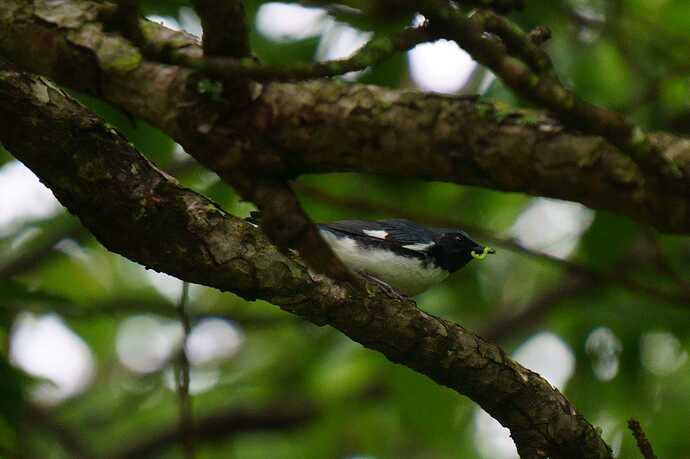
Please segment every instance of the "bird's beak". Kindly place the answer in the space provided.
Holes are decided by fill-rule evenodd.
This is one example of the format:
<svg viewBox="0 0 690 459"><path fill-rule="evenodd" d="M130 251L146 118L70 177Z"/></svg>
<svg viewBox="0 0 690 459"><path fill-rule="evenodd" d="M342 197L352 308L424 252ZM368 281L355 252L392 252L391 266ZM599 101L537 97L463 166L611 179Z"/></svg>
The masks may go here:
<svg viewBox="0 0 690 459"><path fill-rule="evenodd" d="M471 252L471 256L476 259L478 260L482 260L489 254L494 254L495 250L494 249L487 246L476 246Z"/></svg>

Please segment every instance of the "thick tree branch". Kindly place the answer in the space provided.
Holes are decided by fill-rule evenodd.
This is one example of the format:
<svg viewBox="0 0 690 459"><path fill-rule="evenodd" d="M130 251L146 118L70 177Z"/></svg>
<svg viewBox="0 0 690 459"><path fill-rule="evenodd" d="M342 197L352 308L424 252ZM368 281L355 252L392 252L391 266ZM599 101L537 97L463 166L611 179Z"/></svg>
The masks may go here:
<svg viewBox="0 0 690 459"><path fill-rule="evenodd" d="M359 85L348 85L323 81L293 84L270 84L257 89L254 102L240 112L198 90L201 76L189 70L146 61L126 40L103 32L97 17L105 6L74 0L71 10L60 10L52 4L35 5L17 0L0 2L0 52L20 66L56 79L62 84L97 95L163 129L191 152L225 151L230 165L245 153L268 174L279 177L307 172L356 171L423 178L573 200L597 208L622 213L666 231L690 234L690 203L686 193L671 190L685 187L690 177L690 140L662 133L647 136L655 149L677 165L684 177L658 182L659 171L641 169L623 153L600 138L573 131L538 113L511 109L498 104ZM186 36L151 23L146 28L147 39L162 43L175 43L201 55L201 48ZM212 159L199 157L208 166Z"/></svg>
<svg viewBox="0 0 690 459"><path fill-rule="evenodd" d="M293 249L299 251L307 263L318 272L323 273L342 281L358 282L321 238L317 228L300 205L286 179L266 172L263 165L254 161L255 153L247 149L233 149L231 145L217 145L213 147L189 148L189 152L218 174L225 182L235 187L245 199L253 201L263 213L262 228L272 241L284 252ZM202 18L204 59L216 57L244 58L250 54L249 33L241 0L194 0L193 4ZM233 79L222 76L224 88L215 98L238 98L230 104L236 109L241 108L250 100L253 84L245 77ZM236 113L227 113L231 116Z"/></svg>
<svg viewBox="0 0 690 459"><path fill-rule="evenodd" d="M412 94L372 87L350 86L314 82L291 85L270 85L264 89L260 116L271 120L265 132L285 152L284 156L294 171L305 172L360 171L446 181L578 201L591 207L623 213L667 231L690 233L690 203L685 192L671 192L655 178L656 172L639 168L625 155L600 138L569 131L556 122L538 113L515 110L496 104L436 96ZM651 136L657 148L672 157L690 173L690 140L657 133Z"/></svg>
<svg viewBox="0 0 690 459"><path fill-rule="evenodd" d="M0 74L0 116L7 122L0 124L0 141L50 187L61 202L80 219L105 246L140 263L188 281L232 291L248 298L261 297L317 324L330 324L358 342L473 399L509 429L523 458L551 457L556 458L578 457L611 458L611 452L594 429L561 394L539 376L509 359L500 348L487 342L462 327L420 311L413 301L390 297L375 284L361 290L310 274L295 257L282 256L254 226L232 217L198 194L183 188L140 156L125 139L44 79L5 71Z"/></svg>
<svg viewBox="0 0 690 459"><path fill-rule="evenodd" d="M255 202L258 207L263 210L266 218L262 225L269 238L284 252L293 249L299 250L308 264L318 272L324 273L335 279L359 284L359 278L351 274L325 243L314 225L299 204L287 182L272 170L277 164L267 165L261 161L272 153L258 154L250 148L236 148L229 142L206 143L202 146L186 144L188 151L207 167L215 171L227 183L235 187L244 198ZM58 5L38 4L34 10L26 11L31 17L46 21L57 20L60 26L70 25L75 21L103 20L111 28L120 28L128 38L132 39L131 23L136 19L136 0L123 0L116 8L109 4L83 4L84 10L62 8ZM139 64L143 54L155 54L157 49L153 42L143 38L143 50L132 48L122 53L116 49L123 45L127 46L128 41L116 36L97 43L91 42L95 30L102 31L104 24L99 23L94 29L70 38L84 45L88 42L98 47L117 61L111 69L118 72ZM236 81L224 81L227 87L211 94L211 100L224 99L223 109L211 114L207 121L221 114L230 117L237 116L236 110L247 103L254 84L247 79ZM204 43L215 53L221 54L221 46L229 45L224 34ZM220 7L225 13L233 15L243 9L237 1L234 6L227 8ZM213 18L211 26L215 35L221 34L220 22ZM207 125L192 127L193 136L203 135ZM258 137L254 136L251 146L259 149L267 150ZM210 14L214 3L201 1L202 8L206 14ZM195 91L204 92L195 85ZM227 97L235 97L230 102ZM248 140L237 138L241 142Z"/></svg>
<svg viewBox="0 0 690 459"><path fill-rule="evenodd" d="M31 271L60 254L55 247L63 240L71 239L82 244L91 234L71 216L65 214L31 222L30 226L39 228L50 227L50 231L42 232L27 243L23 244L25 247L13 257L0 262L0 280L19 276ZM190 159L172 164L164 170L171 175L184 172L198 163Z"/></svg>
<svg viewBox="0 0 690 459"><path fill-rule="evenodd" d="M629 122L621 115L586 102L560 83L546 54L542 51L514 24L491 12L483 11L469 17L444 2L436 0L426 0L420 7L423 14L429 18L434 32L444 37L456 40L460 46L471 54L474 59L490 68L514 91L549 110L568 126L589 133L602 136L642 166L658 172L660 176L679 179L685 174L672 160L661 155L645 131ZM494 32L502 38L502 43L487 37L485 32ZM678 190L687 190L687 183L683 186ZM519 58L515 57L505 50L514 52Z"/></svg>
<svg viewBox="0 0 690 459"><path fill-rule="evenodd" d="M239 164L232 166L225 165L226 149L216 151L199 151L198 157L208 157L209 153L221 161L212 160L213 169L227 182L232 184L244 198L255 203L262 212L260 226L269 238L285 253L294 250L298 251L309 266L320 273L324 273L334 279L359 285L361 280L348 270L323 240L316 226L311 220L302 207L288 182L284 179L254 176L256 169L248 169Z"/></svg>
<svg viewBox="0 0 690 459"><path fill-rule="evenodd" d="M326 274L335 279L359 284L359 279L346 268L323 240L314 224L301 206L287 180L272 170L280 164L275 163L268 166L259 159L256 151L246 148L234 148L230 141L222 144L216 143L199 148L187 144L188 152L218 174L225 182L234 187L243 198L254 202L263 213L262 228L269 237L282 251L297 250L302 254L302 258L317 272ZM219 2L199 0L195 4L202 14L204 27L209 27L208 33L204 34L204 59L223 59L227 56L241 57L242 40L237 34L243 34L248 44L248 35L241 1ZM249 102L251 92L257 85L244 77L224 78L221 91L213 96L217 99L225 99L225 116L235 116ZM274 155L270 147L258 137L254 137L252 144L258 149L266 151L263 156ZM152 52L152 42L147 41L146 50L148 54Z"/></svg>

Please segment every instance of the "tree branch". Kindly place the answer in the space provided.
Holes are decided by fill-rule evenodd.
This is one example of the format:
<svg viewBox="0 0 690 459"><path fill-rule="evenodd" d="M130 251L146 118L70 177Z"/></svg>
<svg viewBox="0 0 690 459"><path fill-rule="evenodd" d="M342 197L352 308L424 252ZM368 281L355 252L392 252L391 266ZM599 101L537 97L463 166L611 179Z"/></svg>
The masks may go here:
<svg viewBox="0 0 690 459"><path fill-rule="evenodd" d="M265 134L285 152L294 171L307 172L358 171L445 181L509 191L517 191L580 202L591 207L623 213L667 231L690 233L690 204L685 193L670 191L654 179L656 172L640 168L618 150L599 138L571 131L540 113L508 108L500 104L430 95L418 95L372 87L331 85L323 82L274 85L265 88L260 102L265 103L262 115L272 120ZM679 161L687 161L685 166L690 172L690 140L662 134L651 135L658 148ZM332 138L338 138L338 144L332 145Z"/></svg>
<svg viewBox="0 0 690 459"><path fill-rule="evenodd" d="M638 447L644 459L657 459L657 457L640 423L635 418L630 418L628 421L628 426L632 433L632 434L636 441Z"/></svg>
<svg viewBox="0 0 690 459"><path fill-rule="evenodd" d="M380 19L385 20L390 18L391 12L395 11L398 14L404 11L417 11L420 3L419 0L379 0L367 2L363 2L359 0L344 0L336 3L338 3L359 11L376 19ZM453 2L464 8L486 8L505 13L515 10L522 10L525 6L526 0L461 0ZM297 0L298 3L302 3L306 6L320 6L327 7L335 2L324 0ZM448 0L439 0L440 5L448 4Z"/></svg>
<svg viewBox="0 0 690 459"><path fill-rule="evenodd" d="M178 422L180 434L179 438L186 459L195 459L195 448L194 421L192 400L189 392L190 386L190 366L187 354L187 344L191 330L191 324L190 319L187 313L186 306L188 301L189 283L183 282L181 295L177 307L178 318L181 324L183 332L182 343L173 365L173 369L178 400Z"/></svg>
<svg viewBox="0 0 690 459"><path fill-rule="evenodd" d="M38 7L15 0L0 3L0 23L5 32L0 51L20 66L54 77L63 84L94 93L160 127L190 151L230 151L229 162L246 150L267 173L279 176L304 172L361 171L426 178L542 195L582 202L592 207L613 210L670 232L690 232L690 206L685 193L673 192L658 183L655 171L641 170L620 151L598 138L571 132L544 116L533 112L513 110L496 104L355 85L350 86L320 81L296 84L272 84L265 86L252 105L238 115L235 107L231 116L224 116L225 106L196 91L199 76L190 71L142 60L140 54L125 40L103 33L96 22L100 6L92 3L75 1L74 18L62 16L49 4ZM662 133L649 135L650 141L690 176L690 141ZM165 42L178 39L178 45L202 51L184 35L150 23L147 38ZM44 37L51 47L40 46L35 37ZM684 179L675 180L684 187ZM332 138L340 139L334 147Z"/></svg>
<svg viewBox="0 0 690 459"><path fill-rule="evenodd" d="M186 144L186 150L208 168L214 171L228 184L234 187L243 198L254 202L264 215L261 224L263 230L282 251L298 250L310 267L333 278L359 285L359 279L348 270L323 240L318 230L300 205L286 179L275 171L282 168L280 161L260 137L253 136L246 131L244 137L250 137L252 147L264 151L258 152L241 146L249 139L235 139L224 142ZM200 0L195 4L205 18L204 27L210 28L204 36L204 56L199 56L199 47L194 47L188 57L194 62L226 62L225 56L242 57L237 46L236 30L226 30L227 21L238 26L237 21L244 21L241 1L219 2ZM257 89L256 84L243 77L232 79L222 76L223 80L216 90L211 90L211 100L225 102L222 112L226 117L236 117L249 101L253 90ZM173 61L187 55L171 51L165 47L156 46L154 41L146 39L145 55L173 56ZM211 125L198 126L195 136L203 133ZM218 113L203 121L207 123L216 118ZM147 23L143 22L145 31Z"/></svg>
<svg viewBox="0 0 690 459"><path fill-rule="evenodd" d="M0 53L11 59L16 65L51 77L65 85L97 95L161 128L189 151L201 155L208 151L224 151L230 164L246 152L267 175L281 177L310 172L358 171L445 181L577 201L594 208L615 211L669 232L690 233L690 203L685 192L673 191L685 186L690 177L690 140L664 133L649 134L650 143L683 171L684 176L659 183L657 170L641 169L622 152L598 137L575 132L537 112L513 109L500 104L359 85L345 85L321 80L297 84L273 83L259 89L252 104L240 112L198 90L202 76L190 70L146 61L127 40L103 32L97 17L105 5L75 0L69 15L49 3L34 4L17 0L0 2ZM173 42L201 54L201 48L185 35L154 24L147 25L146 38L158 42Z"/></svg>
<svg viewBox="0 0 690 459"><path fill-rule="evenodd" d="M482 11L470 17L442 1L428 0L420 7L423 14L429 19L433 32L447 38L456 40L460 46L471 54L474 59L490 68L515 92L548 109L568 126L596 135L602 136L641 165L656 171L661 175L677 179L684 176L684 172L672 161L660 154L647 134L640 128L628 122L619 114L586 102L562 85L556 76L547 55L541 50L514 24L492 12ZM486 32L494 32L503 39L503 44L486 36ZM510 54L511 50L519 55L522 60L517 59ZM686 183L679 189L688 189Z"/></svg>
<svg viewBox="0 0 690 459"><path fill-rule="evenodd" d="M510 430L522 458L552 457L557 458L578 457L611 458L611 452L595 430L564 396L537 375L508 358L503 351L460 326L420 311L413 301L390 297L379 286L369 283L363 291L308 272L294 256L282 256L257 229L242 220L231 217L208 200L179 185L140 156L124 138L46 80L17 73L0 72L0 116L7 122L0 124L0 141L45 182L59 199L109 249L156 270L167 272L181 279L234 292L247 298L262 298L320 325L330 324L358 342L473 399Z"/></svg>
<svg viewBox="0 0 690 459"><path fill-rule="evenodd" d="M81 243L90 237L90 233L71 216L66 215L57 216L31 222L30 226L42 227L47 226L52 227L50 231L44 232L31 239L21 251L13 257L0 263L0 280L15 277L31 271L41 264L46 262L60 253L55 250L58 243L67 239L72 239ZM165 172L174 175L186 171L197 163L190 159L174 163L165 168Z"/></svg>
<svg viewBox="0 0 690 459"><path fill-rule="evenodd" d="M242 197L254 202L264 215L260 226L269 237L282 251L297 250L314 270L342 281L348 281L358 284L358 280L335 255L322 238L316 227L301 206L286 179L267 172L264 164L254 160L256 155L248 149L235 149L230 145L216 145L212 148L189 148L188 152L214 171L228 184L234 186ZM241 0L194 0L193 4L201 16L204 31L203 46L205 59L215 56L241 58L250 55L249 31L244 15L244 10ZM223 91L216 98L232 98L240 94L239 102L232 102L235 106L242 107L250 97L252 83L245 78L223 78Z"/></svg>
<svg viewBox="0 0 690 459"><path fill-rule="evenodd" d="M289 430L303 426L315 417L316 412L312 407L302 404L287 403L268 406L260 410L235 408L208 415L198 419L194 427L194 436L200 440L206 442L217 440L227 441L235 435L246 432L277 430ZM177 425L159 432L151 436L147 436L141 441L120 451L107 456L106 459L147 459L153 457L176 442L182 433Z"/></svg>
<svg viewBox="0 0 690 459"><path fill-rule="evenodd" d="M203 46L206 56L224 56L242 58L250 55L251 51L249 41L249 27L246 20L243 4L241 0L193 0L192 4L201 18L203 33Z"/></svg>
<svg viewBox="0 0 690 459"><path fill-rule="evenodd" d="M408 28L391 37L379 36L373 38L348 58L312 63L296 63L282 67L261 63L252 58L237 59L212 56L201 56L192 48L173 48L165 42L156 42L161 47L155 51L155 57L161 61L194 69L215 78L224 79L250 78L257 81L295 81L336 76L355 71L360 71L377 64L397 53L406 51L421 43L431 40L432 36L428 32L428 28L424 27Z"/></svg>
<svg viewBox="0 0 690 459"><path fill-rule="evenodd" d="M244 198L255 203L262 212L260 224L261 228L271 241L275 243L282 252L287 254L292 250L299 252L306 263L318 273L323 273L334 279L360 286L360 279L348 269L323 240L317 228L300 204L287 180L253 176L256 169L248 170L238 164L234 167L225 165L225 150L219 150L214 156L221 161L214 161L211 168L229 183L233 185ZM202 151L197 154L203 156L213 155L214 151Z"/></svg>

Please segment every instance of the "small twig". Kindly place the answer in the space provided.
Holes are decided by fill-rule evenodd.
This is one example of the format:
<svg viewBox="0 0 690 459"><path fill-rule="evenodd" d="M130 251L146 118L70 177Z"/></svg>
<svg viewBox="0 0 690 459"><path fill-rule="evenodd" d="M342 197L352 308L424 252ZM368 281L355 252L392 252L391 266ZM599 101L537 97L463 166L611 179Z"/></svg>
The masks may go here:
<svg viewBox="0 0 690 459"><path fill-rule="evenodd" d="M306 7L319 7L337 18L345 16L354 17L369 16L373 21L384 22L391 19L391 15L418 12L418 0L380 0L363 2L357 1L334 2L330 0L292 0ZM489 9L502 13L508 13L514 10L524 10L526 0L457 0L453 3L464 9L482 8Z"/></svg>
<svg viewBox="0 0 690 459"><path fill-rule="evenodd" d="M396 53L406 51L421 43L425 42L431 39L425 26L415 28L408 28L392 37L379 36L374 38L348 58L315 63L298 63L283 67L264 64L253 58L238 59L234 58L211 56L202 56L190 53L186 48L174 49L160 49L156 56L160 61L195 69L212 77L225 80L243 77L250 78L257 81L294 81L338 76L349 72L360 71L384 61Z"/></svg>
<svg viewBox="0 0 690 459"><path fill-rule="evenodd" d="M527 35L527 38L533 43L538 46L540 46L550 39L552 35L551 31L548 27L544 26L538 26L530 31Z"/></svg>
<svg viewBox="0 0 690 459"><path fill-rule="evenodd" d="M477 22L479 26L499 37L502 41L509 53L519 57L527 64L538 74L543 74L557 80L553 66L549 56L539 45L545 41L550 37L550 30L545 27L541 27L526 34L515 24L506 18L491 11L485 10L481 10L471 16L471 20Z"/></svg>
<svg viewBox="0 0 690 459"><path fill-rule="evenodd" d="M672 177L671 183L677 183L683 172L672 162L663 157L652 144L647 133L638 126L628 122L622 115L584 101L558 81L545 54L514 24L506 19L489 12L484 12L468 17L462 12L438 0L425 0L420 6L421 12L429 19L431 30L436 36L454 39L480 63L490 68L510 89L549 110L566 125L604 138L632 158L635 162L656 172L660 176ZM486 36L486 31L501 36L501 42Z"/></svg>
<svg viewBox="0 0 690 459"><path fill-rule="evenodd" d="M194 448L194 426L191 400L189 392L190 374L189 362L187 357L186 348L187 341L191 328L190 321L186 311L186 305L188 301L189 282L183 282L181 295L177 309L179 319L183 327L183 341L176 361L174 366L175 380L178 395L179 411L179 422L180 440L182 444L186 459L194 459L195 455Z"/></svg>
<svg viewBox="0 0 690 459"><path fill-rule="evenodd" d="M657 459L652 447L646 435L641 426L640 422L633 418L628 419L628 426L631 431L633 436L642 455L646 459Z"/></svg>

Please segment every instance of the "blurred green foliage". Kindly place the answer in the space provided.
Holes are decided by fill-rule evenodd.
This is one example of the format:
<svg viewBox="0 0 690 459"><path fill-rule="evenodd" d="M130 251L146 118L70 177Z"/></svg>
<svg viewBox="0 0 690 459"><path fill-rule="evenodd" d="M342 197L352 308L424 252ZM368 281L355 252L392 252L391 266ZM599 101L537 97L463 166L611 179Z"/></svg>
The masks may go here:
<svg viewBox="0 0 690 459"><path fill-rule="evenodd" d="M170 358L148 373L137 373L123 365L117 343L126 320L141 314L174 325L176 299L157 288L143 268L107 251L87 235L75 231L78 222L61 214L46 219L26 221L10 231L0 227L0 267L31 256L44 239L65 234L58 249L47 250L9 279L0 279L0 334L4 357L0 364L0 456L21 448L27 457L66 458L125 450L177 425L177 398L169 384ZM193 325L208 317L228 318L244 338L237 354L193 368L193 380L212 380L193 398L195 418L200 420L214 413L279 406L315 406L316 414L280 428L231 433L211 441L202 432L197 439L197 458L482 458L475 436L476 406L469 400L367 350L328 328L317 328L260 301L251 303L207 288L194 287L190 307ZM563 391L589 420L599 425L621 459L640 457L624 422L630 417L640 419L660 458L686 459L690 450L690 304L672 304L617 283L594 279L578 296L554 296L541 313L496 338L511 353L543 331L557 335L575 358L575 368ZM690 4L685 0L561 0L529 3L529 8L513 17L525 28L547 24L554 32L546 46L562 79L583 98L620 111L646 128L690 134ZM532 201L529 196L436 183L352 174L301 177L301 201L315 220L394 217L391 206L404 212L468 223L504 237ZM476 330L488 329L496 322L530 310L545 293L562 290L573 277L562 263L503 248L495 258L471 265L419 299L420 307ZM597 211L569 256L574 263L687 297L690 281L690 244L687 238L661 235L619 216ZM33 396L43 380L28 377L7 362L13 322L29 313L39 316L54 313L88 345L94 361L93 375L85 388L67 399L40 409L52 422L38 419L34 410L22 416L23 407L40 405ZM214 199L232 213L244 216L252 209L214 176L188 160L163 133L94 98L76 94L79 99L129 138L139 150L161 167L172 168L182 183ZM322 39L319 35L275 42L254 29L250 40L257 57L276 66L314 59ZM412 86L405 56L397 56L358 77L363 82L394 87ZM177 18L188 1L145 1L145 14ZM495 80L485 96L517 105L526 104ZM403 25L397 17L395 24L354 22L356 26L379 32ZM371 206L334 204L327 196L370 200ZM178 444L170 443L153 457L183 457ZM250 24L264 2L245 1ZM70 445L63 430L76 437L82 446ZM0 147L0 166L12 160ZM157 345L152 337L143 347Z"/></svg>

